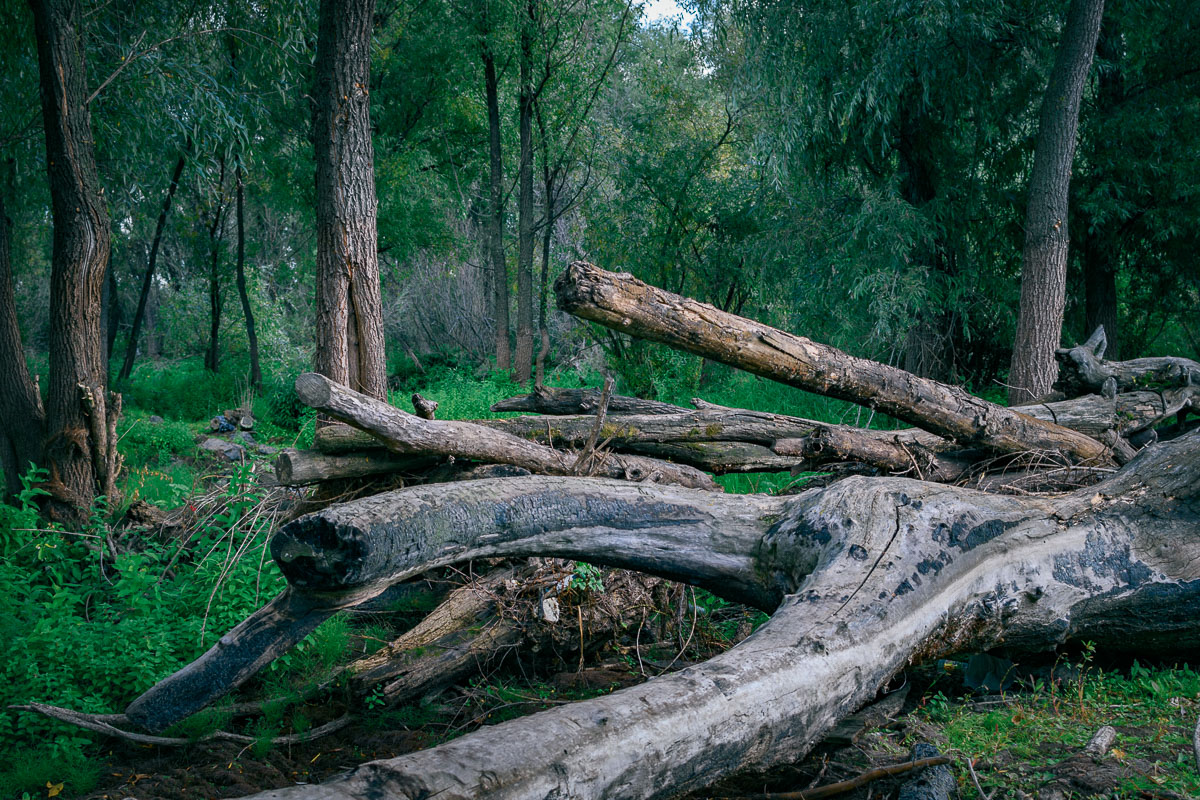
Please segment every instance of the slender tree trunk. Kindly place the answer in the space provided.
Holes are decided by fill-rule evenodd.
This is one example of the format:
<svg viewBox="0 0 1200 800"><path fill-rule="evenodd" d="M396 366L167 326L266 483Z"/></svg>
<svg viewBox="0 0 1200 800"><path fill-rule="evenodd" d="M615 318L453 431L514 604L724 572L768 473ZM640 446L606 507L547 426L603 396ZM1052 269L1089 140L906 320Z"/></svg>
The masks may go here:
<svg viewBox="0 0 1200 800"><path fill-rule="evenodd" d="M107 272L107 280L104 301L104 322L103 327L106 334L105 361L105 373L109 372L108 366L111 361L115 341L123 315L120 301L118 281L113 267L111 263Z"/></svg>
<svg viewBox="0 0 1200 800"><path fill-rule="evenodd" d="M322 0L320 7L316 70L314 137L316 153L317 235L317 337L315 361L316 371L365 394L382 399L386 393L386 368L377 247L377 201L374 183L369 104L370 50L374 0Z"/></svg>
<svg viewBox="0 0 1200 800"><path fill-rule="evenodd" d="M518 105L520 156L518 175L519 190L518 223L517 320L514 379L523 384L530 379L533 353L533 301L532 297L534 236L533 223L533 173L532 120L533 89L532 84L532 28L536 11L531 0L521 21L519 70L520 87Z"/></svg>
<svg viewBox="0 0 1200 800"><path fill-rule="evenodd" d="M1054 353L1060 342L1065 300L1066 271L1069 240L1067 223L1070 175L1076 146L1079 111L1084 84L1093 58L1103 12L1103 0L1072 0L1042 107L1027 206L1019 314L1009 379L1009 404L1018 405L1047 396L1058 372Z"/></svg>
<svg viewBox="0 0 1200 800"><path fill-rule="evenodd" d="M261 389L262 381L255 321L248 294L245 270L245 238L243 173L240 158L235 168L236 194L237 247L236 266L236 281L246 326L250 361L250 385Z"/></svg>
<svg viewBox="0 0 1200 800"><path fill-rule="evenodd" d="M556 218L556 197L554 173L551 168L549 146L545 124L536 100L534 105L538 122L542 153L542 172L544 212L542 234L542 258L539 288L539 348L536 360L535 386L543 386L545 361L548 355L550 340L548 328L548 308L550 252L554 225Z"/></svg>
<svg viewBox="0 0 1200 800"><path fill-rule="evenodd" d="M130 378L137 352L138 340L156 270L156 264L166 222L181 175L192 146L190 136L184 150L180 155L175 165L165 198L158 219L138 302L132 324L124 361L118 376L118 381Z"/></svg>
<svg viewBox="0 0 1200 800"><path fill-rule="evenodd" d="M489 122L490 206L488 234L489 248L493 273L496 368L501 369L510 368L508 276L503 243L504 215L502 154L498 90L498 78L493 54L485 30L482 48L482 58L484 66L486 102Z"/></svg>
<svg viewBox="0 0 1200 800"><path fill-rule="evenodd" d="M38 390L30 375L23 350L13 287L10 223L5 212L3 197L0 195L0 464L5 476L4 496L12 497L20 490L20 477L25 474L31 464L40 464L42 460L41 450L45 419Z"/></svg>
<svg viewBox="0 0 1200 800"><path fill-rule="evenodd" d="M220 290L220 261L221 241L223 237L222 216L225 209L224 181L225 167L223 156L220 160L220 171L218 185L218 195L211 223L208 230L210 251L209 297L210 303L210 333L205 360L205 365L208 370L215 373L219 371L219 342L220 322L223 305Z"/></svg>
<svg viewBox="0 0 1200 800"><path fill-rule="evenodd" d="M1084 335L1090 335L1100 325L1104 326L1107 343L1107 357L1111 360L1120 360L1118 320L1117 265L1114 260L1114 249L1111 245L1113 235L1120 236L1121 230L1109 231L1108 240L1104 235L1105 226L1093 225L1085 213L1082 251L1085 291L1085 316ZM1122 56L1122 40L1111 15L1102 25L1095 54L1104 62L1098 70L1096 114L1102 117L1124 100L1124 80L1120 64ZM1115 156L1111 145L1100 137L1092 137L1095 158L1087 159L1092 163L1106 163L1106 158ZM1095 180L1104 181L1106 176L1097 174Z"/></svg>
<svg viewBox="0 0 1200 800"><path fill-rule="evenodd" d="M77 0L30 0L35 25L54 232L50 295L51 323L46 455L54 511L69 517L83 514L96 494L114 496L119 460L116 453L115 420L120 396L108 395L100 323L101 293L110 252L110 222L99 184L88 108L84 49L80 33L80 7Z"/></svg>

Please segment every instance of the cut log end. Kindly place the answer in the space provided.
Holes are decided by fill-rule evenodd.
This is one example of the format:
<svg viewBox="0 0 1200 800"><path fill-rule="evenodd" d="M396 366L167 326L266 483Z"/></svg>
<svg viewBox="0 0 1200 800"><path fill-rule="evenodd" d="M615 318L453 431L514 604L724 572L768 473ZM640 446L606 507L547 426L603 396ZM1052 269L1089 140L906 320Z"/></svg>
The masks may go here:
<svg viewBox="0 0 1200 800"><path fill-rule="evenodd" d="M332 388L333 382L328 378L317 373L302 373L296 380L295 387L298 398L306 405L313 407L328 404L332 395Z"/></svg>

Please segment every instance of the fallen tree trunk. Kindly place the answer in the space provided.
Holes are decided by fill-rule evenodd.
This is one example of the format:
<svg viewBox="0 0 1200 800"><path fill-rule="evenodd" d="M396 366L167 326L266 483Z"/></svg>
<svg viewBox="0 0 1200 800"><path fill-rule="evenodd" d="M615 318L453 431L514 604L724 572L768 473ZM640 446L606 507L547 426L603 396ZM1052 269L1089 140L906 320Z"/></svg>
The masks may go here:
<svg viewBox="0 0 1200 800"><path fill-rule="evenodd" d="M310 407L369 432L385 443L389 449L402 454L440 455L522 467L536 473L553 475L592 474L635 481L650 480L712 490L718 489L709 476L693 468L641 457L611 455L591 460L585 474L578 459L548 447L472 423L423 419L339 385L316 373L305 373L296 380L296 390L300 400Z"/></svg>
<svg viewBox="0 0 1200 800"><path fill-rule="evenodd" d="M1055 352L1059 363L1059 374L1054 387L1070 397L1091 392L1101 393L1110 396L1119 392L1140 389L1161 389L1200 386L1200 363L1181 357L1158 357L1142 358L1121 362L1107 361L1103 359L1107 344L1105 330L1101 324L1084 344L1069 348L1060 348Z"/></svg>
<svg viewBox="0 0 1200 800"><path fill-rule="evenodd" d="M627 274L610 273L585 262L573 262L554 284L560 309L635 336L659 342L807 390L868 406L965 446L980 446L1004 453L1038 450L1059 452L1079 463L1112 463L1109 449L1091 437L971 396L962 389L919 377L889 365L855 357L825 345L720 310L715 307L647 285Z"/></svg>
<svg viewBox="0 0 1200 800"><path fill-rule="evenodd" d="M303 450L286 449L278 455L274 467L277 480L281 485L294 486L312 485L324 481L410 471L421 471L436 463L436 459L418 455L401 456L390 453L385 450L373 449L364 452L335 455Z"/></svg>
<svg viewBox="0 0 1200 800"><path fill-rule="evenodd" d="M1112 649L1178 654L1200 648L1200 432L1148 448L1113 477L1096 487L1057 497L1005 497L900 478L850 479L788 498L729 497L677 488L585 479L529 478L407 489L326 510L285 527L272 549L292 584L342 590L355 581L386 581L446 560L512 553L549 552L687 578L725 597L776 610L769 622L735 648L709 661L622 691L491 727L431 749L365 765L330 783L264 792L255 798L467 798L660 798L704 786L724 773L799 758L841 718L866 701L904 665L964 650L1041 649L1082 638Z"/></svg>
<svg viewBox="0 0 1200 800"><path fill-rule="evenodd" d="M599 407L601 392L595 389L571 389L537 386L532 393L508 398L497 402L490 407L491 412L530 412L553 415L594 414ZM608 412L612 414L633 414L637 415L670 414L686 410L670 404L633 397L612 395L608 403Z"/></svg>

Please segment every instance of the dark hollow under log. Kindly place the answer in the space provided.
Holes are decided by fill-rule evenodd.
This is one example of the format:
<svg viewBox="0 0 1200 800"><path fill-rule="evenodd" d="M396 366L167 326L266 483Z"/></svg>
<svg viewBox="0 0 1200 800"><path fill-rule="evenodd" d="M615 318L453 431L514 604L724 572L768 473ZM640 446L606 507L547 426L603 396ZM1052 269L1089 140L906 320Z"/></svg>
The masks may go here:
<svg viewBox="0 0 1200 800"><path fill-rule="evenodd" d="M532 478L486 481L486 496L463 498L461 485L413 489L361 500L294 523L281 533L278 550L308 551L299 559L279 553L290 580L327 585L361 561L360 580L403 575L431 561L515 552L585 553L589 561L640 566L707 584L722 595L776 610L769 622L735 648L709 661L622 691L491 727L431 749L365 765L330 783L261 793L258 798L567 798L661 798L704 786L725 773L798 759L840 719L865 702L904 665L967 649L1039 650L1082 638L1111 649L1180 654L1200 648L1200 432L1152 446L1101 485L1055 497L1009 497L900 478L852 478L789 498L727 497L675 488L586 479Z"/></svg>
<svg viewBox="0 0 1200 800"><path fill-rule="evenodd" d="M1103 444L1083 434L971 396L962 389L915 376L901 369L847 354L829 346L728 313L715 307L647 285L627 274L611 273L585 262L575 262L554 282L558 305L564 311L638 337L656 341L816 393L865 405L965 446L982 447L1005 453L1039 450L1060 452L1078 463L1111 464L1111 453Z"/></svg>

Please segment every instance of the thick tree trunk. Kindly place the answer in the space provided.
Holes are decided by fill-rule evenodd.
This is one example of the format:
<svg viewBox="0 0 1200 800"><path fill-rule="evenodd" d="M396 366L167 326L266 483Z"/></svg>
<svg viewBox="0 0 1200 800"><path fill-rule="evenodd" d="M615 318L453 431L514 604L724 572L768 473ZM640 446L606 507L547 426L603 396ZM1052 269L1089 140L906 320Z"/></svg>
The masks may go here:
<svg viewBox="0 0 1200 800"><path fill-rule="evenodd" d="M1057 374L1054 352L1060 343L1065 297L1068 244L1068 210L1070 177L1076 145L1079 111L1083 90L1096 47L1105 0L1072 0L1042 106L1027 205L1019 313L1009 379L1009 404L1020 405L1040 400L1049 393Z"/></svg>
<svg viewBox="0 0 1200 800"><path fill-rule="evenodd" d="M518 117L519 129L518 214L517 309L515 360L513 378L521 384L530 380L533 355L533 258L534 252L532 106L533 102L532 70L534 17L537 12L530 1L520 16L520 35Z"/></svg>
<svg viewBox="0 0 1200 800"><path fill-rule="evenodd" d="M121 369L118 375L118 380L125 380L130 377L137 353L139 336L156 270L157 259L161 244L166 222L178 184L192 146L190 136L183 152L181 152L174 168L156 225L138 302L133 319L125 356Z"/></svg>
<svg viewBox="0 0 1200 800"><path fill-rule="evenodd" d="M96 495L105 494L112 503L119 464L114 433L117 396L108 394L100 319L101 293L110 254L109 218L99 184L89 115L79 2L75 0L30 0L36 33L49 182L54 228L50 300L50 353L45 458L51 473L47 486L58 511L70 516L82 516Z"/></svg>
<svg viewBox="0 0 1200 800"><path fill-rule="evenodd" d="M272 549L292 584L342 592L357 582L401 579L432 563L502 554L551 553L628 566L690 580L725 597L776 610L771 620L736 648L703 664L622 691L488 728L429 750L367 764L330 783L264 792L256 798L367 798L385 787L389 797L616 798L664 797L702 787L725 773L797 759L842 717L869 699L907 664L961 651L1004 647L1018 651L1085 639L1124 652L1176 652L1200 646L1200 553L1194 532L1200 517L1200 433L1153 447L1101 486L1053 498L1002 497L903 479L852 479L790 498L734 497L592 480L536 478L404 490L333 508L285 527Z"/></svg>
<svg viewBox="0 0 1200 800"><path fill-rule="evenodd" d="M274 463L275 476L280 484L290 486L312 485L325 481L362 477L399 472L417 472L428 468L436 463L436 459L418 455L410 456L397 455L384 450L358 454L332 455L318 452L287 449L281 452ZM327 426L327 429L342 426Z"/></svg>
<svg viewBox="0 0 1200 800"><path fill-rule="evenodd" d="M246 327L250 362L249 384L256 389L260 389L262 385L262 377L259 359L258 342L254 316L248 293L245 269L245 227L243 175L240 160L235 169L236 197L237 250L236 261L236 281Z"/></svg>
<svg viewBox="0 0 1200 800"><path fill-rule="evenodd" d="M386 397L386 368L376 234L377 206L373 170L373 149L369 114L370 50L374 0L322 0L320 5L316 69L314 136L316 160L317 260L317 320L315 370L338 382L377 399Z"/></svg>
<svg viewBox="0 0 1200 800"><path fill-rule="evenodd" d="M494 343L497 369L508 369L512 363L509 338L509 284L503 240L504 224L504 197L498 78L493 50L488 39L492 32L484 9L484 23L481 35L481 49L485 80L485 96L489 125L489 189L488 242L493 278Z"/></svg>
<svg viewBox="0 0 1200 800"><path fill-rule="evenodd" d="M557 279L555 288L561 309L629 334L660 342L773 379L828 396L861 403L965 446L983 446L1005 454L1035 450L1057 451L1079 462L1106 462L1110 457L1105 447L1096 440L1052 423L1042 421L972 396L958 388L919 377L890 366L852 356L822 344L727 313L710 306L647 285L626 274L609 273L585 262L575 262Z"/></svg>
<svg viewBox="0 0 1200 800"><path fill-rule="evenodd" d="M4 205L4 198L0 195L0 467L5 475L4 497L13 497L21 488L20 478L25 475L31 465L42 463L42 442L45 425L45 416L39 391L29 372L23 347L15 300L11 256L11 240L10 223Z"/></svg>
<svg viewBox="0 0 1200 800"><path fill-rule="evenodd" d="M296 391L301 401L317 410L367 431L385 442L396 453L450 456L492 463L519 466L539 474L556 475L597 475L641 481L662 481L711 490L718 489L709 476L692 468L640 457L603 454L589 460L469 422L426 420L345 388L316 373L306 373L296 380Z"/></svg>

